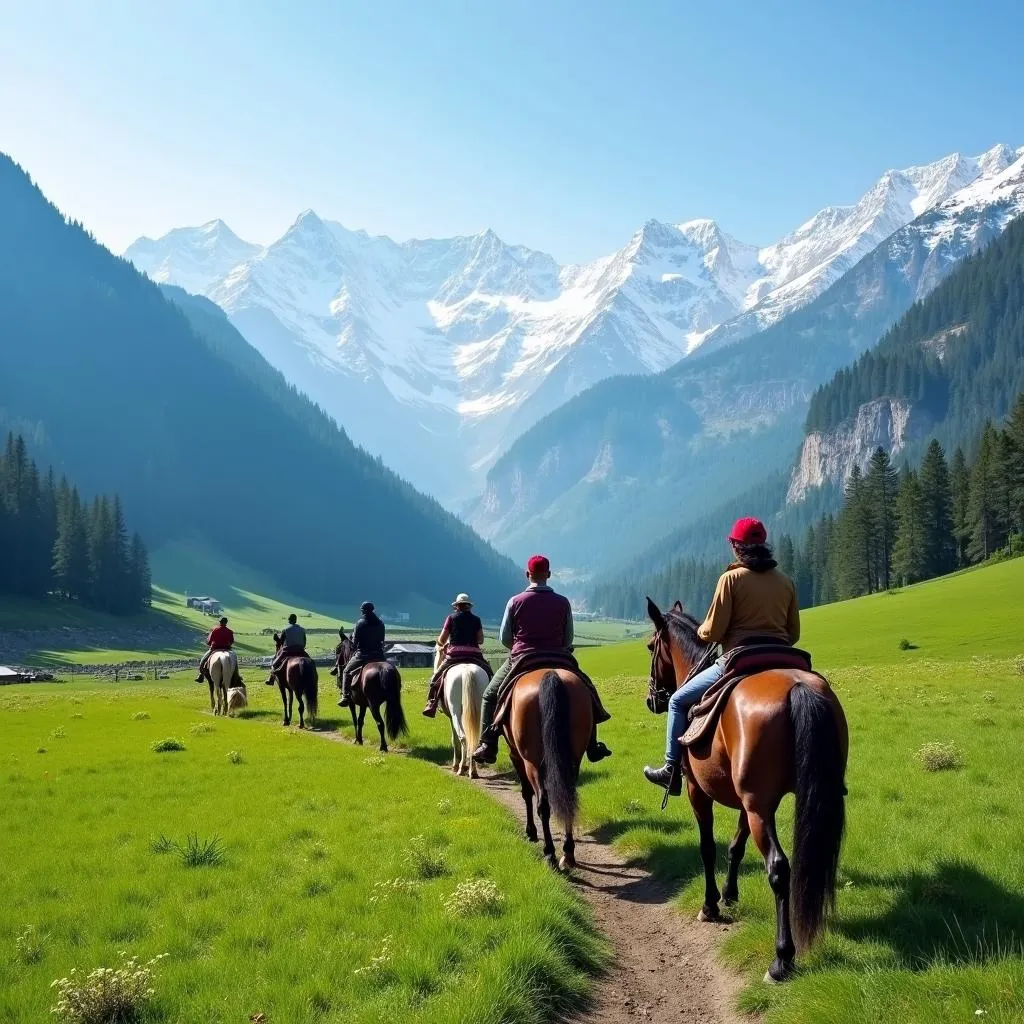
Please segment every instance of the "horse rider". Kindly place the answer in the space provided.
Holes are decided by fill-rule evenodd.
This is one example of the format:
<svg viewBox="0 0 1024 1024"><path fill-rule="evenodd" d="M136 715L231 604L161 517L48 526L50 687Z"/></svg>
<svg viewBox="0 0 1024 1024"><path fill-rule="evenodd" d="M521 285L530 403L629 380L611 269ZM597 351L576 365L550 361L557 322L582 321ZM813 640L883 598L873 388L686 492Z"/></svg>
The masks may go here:
<svg viewBox="0 0 1024 1024"><path fill-rule="evenodd" d="M346 643L349 642L343 627L339 627L339 642L336 646L335 651L335 666L330 669L330 675L337 675L337 663L340 659L343 653Z"/></svg>
<svg viewBox="0 0 1024 1024"><path fill-rule="evenodd" d="M215 651L230 651L234 642L234 633L228 626L228 617L220 617L218 625L211 630L206 639L207 650L200 662L198 674L195 681L199 684L205 680L209 682L208 669L209 661Z"/></svg>
<svg viewBox="0 0 1024 1024"><path fill-rule="evenodd" d="M339 708L351 705L352 691L352 681L365 665L384 659L385 626L381 619L376 615L373 603L366 601L360 607L361 617L355 624L352 636L355 652L346 665L342 674L342 696L338 703Z"/></svg>
<svg viewBox="0 0 1024 1024"><path fill-rule="evenodd" d="M454 613L447 616L436 643L439 648L444 649L444 661L453 663L464 661L484 668L490 678L493 674L482 654L484 635L482 620L472 611L473 603L467 594L461 592L452 604ZM429 718L435 717L443 685L445 672L443 664L441 670L434 675L429 688L427 702L422 714Z"/></svg>
<svg viewBox="0 0 1024 1024"><path fill-rule="evenodd" d="M526 569L527 589L511 598L506 605L500 629L500 642L511 653L485 689L482 700L481 743L471 756L480 763L491 764L496 760L499 735L493 724L499 693L516 660L528 652L546 652L571 657L574 640L574 626L571 606L567 598L555 592L548 584L551 573L548 557L534 554L528 561ZM597 739L596 720L598 716L609 717L601 706L596 690L591 689L597 715L587 751L588 758L595 763L612 753L606 745Z"/></svg>
<svg viewBox="0 0 1024 1024"><path fill-rule="evenodd" d="M271 673L265 685L274 685L276 675L283 667L288 657L308 656L306 650L307 637L304 629L297 622L297 617L294 612L288 615L288 625L280 632L281 644L276 653L271 666Z"/></svg>
<svg viewBox="0 0 1024 1024"><path fill-rule="evenodd" d="M721 644L721 658L676 689L669 701L665 765L657 769L645 767L643 771L648 781L669 789L670 794L679 795L682 790L681 776L682 750L679 738L686 731L689 711L724 674L727 655L734 649L757 639L794 646L800 635L799 608L795 585L790 578L780 571L767 543L767 531L762 522L754 518L740 518L734 525L728 537L735 559L720 577L706 618L698 629L698 637L709 644Z"/></svg>

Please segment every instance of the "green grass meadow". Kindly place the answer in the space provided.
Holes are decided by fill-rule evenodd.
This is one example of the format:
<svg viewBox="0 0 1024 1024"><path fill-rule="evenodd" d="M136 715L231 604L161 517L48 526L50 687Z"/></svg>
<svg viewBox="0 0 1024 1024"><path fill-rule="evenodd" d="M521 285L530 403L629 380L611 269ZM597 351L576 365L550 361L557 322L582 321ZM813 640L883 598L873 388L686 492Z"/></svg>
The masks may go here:
<svg viewBox="0 0 1024 1024"><path fill-rule="evenodd" d="M165 686L102 687L43 685L0 690L0 859L4 865L3 913L0 917L0 1022L22 1024L49 1019L50 983L72 970L115 965L121 949L142 958L168 953L157 969L151 1019L179 1024L247 1021L260 1012L270 1024L312 1021L547 1021L558 1004L579 1002L603 952L581 903L539 860L535 849L520 841L509 815L476 789L415 758L378 756L374 746L355 747L280 728L278 692L255 685L250 718L216 719L202 712L206 691L178 677ZM186 866L177 851L161 852L163 838L185 848L190 834L205 842L219 837L224 859L220 866ZM460 885L490 880L498 897L474 910L471 885L463 913L445 907ZM173 736L185 750L156 753L153 744Z"/></svg>
<svg viewBox="0 0 1024 1024"><path fill-rule="evenodd" d="M268 1024L296 1021L475 1021L516 1024L550 1019L557 1006L576 1006L603 954L578 893L544 867L510 816L472 785L438 769L452 757L447 722L419 717L426 672L406 672L404 702L411 729L403 758L280 728L278 696L250 672L251 711L233 721L209 717L206 691L181 674L164 683L124 685L90 681L0 689L0 853L4 866L4 912L0 917L0 1022L18 1024L47 1019L51 981L72 969L115 964L119 949L145 958L162 953L149 1020L184 1023L240 1021L262 1012ZM774 907L761 860L751 843L741 877L741 903L720 955L749 982L739 1007L770 1024L1024 1022L1024 825L1021 759L1024 739L1024 561L1018 559L912 588L805 612L803 640L842 698L851 726L848 819L836 918L791 984L769 987L759 981L773 954ZM649 655L636 641L580 650L614 717L602 730L615 756L583 771L580 806L587 827L666 881L681 915L696 915L704 894L696 830L687 801L674 799L666 812L639 769L661 757L665 721L644 708ZM188 867L176 851L159 852L161 836L184 846L189 835L222 842L222 865ZM460 915L444 907L462 883L491 881L502 902ZM333 679L321 674L322 727L350 736L351 724L333 707ZM732 813L719 808L720 865L735 823ZM156 754L152 744L172 736L186 750ZM785 802L780 833L789 847L791 804ZM927 770L924 757L936 743L942 757Z"/></svg>

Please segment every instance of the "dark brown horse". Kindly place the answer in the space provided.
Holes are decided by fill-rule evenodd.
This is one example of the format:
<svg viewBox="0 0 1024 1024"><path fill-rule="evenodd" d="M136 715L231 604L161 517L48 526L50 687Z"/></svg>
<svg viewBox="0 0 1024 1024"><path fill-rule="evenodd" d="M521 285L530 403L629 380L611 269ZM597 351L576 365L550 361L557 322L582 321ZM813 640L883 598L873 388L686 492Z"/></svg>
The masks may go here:
<svg viewBox="0 0 1024 1024"><path fill-rule="evenodd" d="M700 850L705 873L705 897L699 920L719 920L719 898L731 905L739 899L737 877L747 838L751 833L765 863L777 910L776 955L765 980L783 981L793 973L796 948L793 934L803 947L814 941L834 903L839 856L845 823L845 772L848 750L847 722L841 704L825 680L812 673L788 669L767 671L746 677L733 691L712 735L686 750L688 796L699 827ZM652 655L650 708L661 707L706 654L706 646L697 636L698 623L677 603L664 615L648 598L648 612L656 631L649 645ZM730 846L726 883L721 897L715 879L716 848L713 829L713 806L716 802L740 811L738 829ZM777 836L775 815L783 796L796 793L792 869Z"/></svg>
<svg viewBox="0 0 1024 1024"><path fill-rule="evenodd" d="M555 847L550 828L551 812L562 821L564 833L563 855L557 865L565 871L575 867L573 829L577 812L577 785L579 768L593 728L593 704L590 692L580 678L568 670L541 669L523 675L515 683L504 731L513 764L519 778L527 815L526 836L532 843L538 840L533 808L533 798L536 793L544 838L544 855L555 866Z"/></svg>
<svg viewBox="0 0 1024 1024"><path fill-rule="evenodd" d="M401 702L401 677L396 667L387 661L377 661L365 665L353 680L350 706L357 745L363 745L363 725L368 708L378 728L380 736L380 752L388 752L386 737L394 740L409 733ZM336 649L336 672L340 687L344 668L354 649L347 637ZM384 708L383 718L380 711L382 704Z"/></svg>
<svg viewBox="0 0 1024 1024"><path fill-rule="evenodd" d="M291 723L294 701L298 701L300 721L299 728L305 728L304 713L308 707L310 726L314 726L318 708L318 675L315 663L307 656L296 656L287 658L282 669L275 674L281 695L284 709L283 725L287 727ZM276 649L280 650L283 641L280 634L274 633Z"/></svg>

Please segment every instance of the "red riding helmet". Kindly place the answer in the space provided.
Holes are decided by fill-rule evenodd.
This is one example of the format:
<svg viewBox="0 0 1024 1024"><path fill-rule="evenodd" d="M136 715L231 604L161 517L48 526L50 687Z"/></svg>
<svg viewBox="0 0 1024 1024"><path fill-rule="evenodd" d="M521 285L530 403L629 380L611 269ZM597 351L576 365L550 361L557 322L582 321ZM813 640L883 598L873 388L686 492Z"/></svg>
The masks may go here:
<svg viewBox="0 0 1024 1024"><path fill-rule="evenodd" d="M763 523L756 518L744 517L736 521L729 535L729 540L736 543L757 545L767 543L767 531Z"/></svg>

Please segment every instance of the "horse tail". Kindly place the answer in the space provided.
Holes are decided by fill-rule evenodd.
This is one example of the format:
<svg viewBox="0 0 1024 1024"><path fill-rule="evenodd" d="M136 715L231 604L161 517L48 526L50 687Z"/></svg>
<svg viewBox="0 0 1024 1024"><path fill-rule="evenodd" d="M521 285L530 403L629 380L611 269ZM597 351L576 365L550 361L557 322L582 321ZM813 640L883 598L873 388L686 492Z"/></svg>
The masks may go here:
<svg viewBox="0 0 1024 1024"><path fill-rule="evenodd" d="M482 690L478 685L479 681L479 675L483 673L482 669L471 667L464 671L462 701L462 725L467 746L470 752L475 751L480 741L481 708Z"/></svg>
<svg viewBox="0 0 1024 1024"><path fill-rule="evenodd" d="M408 728L401 702L401 679L398 670L392 665L388 664L382 672L382 684L385 700L385 725L388 737L392 740L408 734Z"/></svg>
<svg viewBox="0 0 1024 1024"><path fill-rule="evenodd" d="M806 948L819 934L829 913L834 909L837 872L845 825L845 799L844 768L835 708L827 696L817 689L798 682L789 692L789 714L794 736L795 788L795 813L791 897L794 927L798 942Z"/></svg>
<svg viewBox="0 0 1024 1024"><path fill-rule="evenodd" d="M547 671L540 682L539 696L543 757L543 787L552 810L568 829L575 819L578 803L576 790L577 768L574 762L571 744L571 720L568 690L556 671Z"/></svg>
<svg viewBox="0 0 1024 1024"><path fill-rule="evenodd" d="M318 711L318 674L315 662L308 658L303 661L301 678L305 702L310 719L315 722Z"/></svg>

